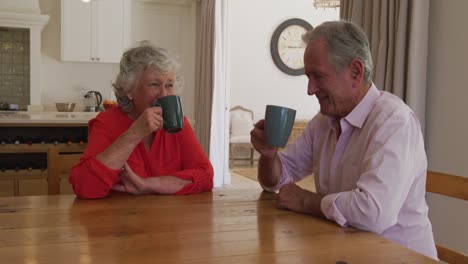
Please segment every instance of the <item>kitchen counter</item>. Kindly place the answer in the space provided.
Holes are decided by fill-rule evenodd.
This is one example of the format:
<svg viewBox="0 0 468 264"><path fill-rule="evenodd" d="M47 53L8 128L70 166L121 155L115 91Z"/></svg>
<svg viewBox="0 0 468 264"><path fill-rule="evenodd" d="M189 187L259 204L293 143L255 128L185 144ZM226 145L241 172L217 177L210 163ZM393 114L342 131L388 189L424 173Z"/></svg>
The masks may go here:
<svg viewBox="0 0 468 264"><path fill-rule="evenodd" d="M15 111L0 111L0 127L11 126L87 126L88 121L93 118L99 113L95 112L37 112Z"/></svg>
<svg viewBox="0 0 468 264"><path fill-rule="evenodd" d="M70 169L77 163L87 144L88 136L88 121L98 114L94 112L44 112L10 111L0 111L0 196L45 195L49 194L72 193L68 178Z"/></svg>

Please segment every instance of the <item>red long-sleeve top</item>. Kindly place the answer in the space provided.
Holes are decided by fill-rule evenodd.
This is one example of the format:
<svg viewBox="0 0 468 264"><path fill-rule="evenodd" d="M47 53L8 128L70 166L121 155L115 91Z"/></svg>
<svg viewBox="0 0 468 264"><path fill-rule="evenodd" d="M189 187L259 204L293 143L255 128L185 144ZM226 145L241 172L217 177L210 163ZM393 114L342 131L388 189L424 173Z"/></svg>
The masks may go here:
<svg viewBox="0 0 468 264"><path fill-rule="evenodd" d="M211 191L213 187L213 169L211 164L197 140L192 128L184 116L184 128L176 134L168 134L163 129L157 130L149 152L147 152L142 141L135 148L129 157L127 162L134 172L141 177L174 176L183 179L192 181L175 194L191 194L206 191ZM112 186L119 182L119 170L109 168L96 159L96 155L102 152L108 147L123 133L130 127L133 122L119 107L113 107L101 113L95 118L89 121L89 133L87 147L78 164L73 167L70 176L70 181L77 196L81 198L101 198L107 196L111 191Z"/></svg>

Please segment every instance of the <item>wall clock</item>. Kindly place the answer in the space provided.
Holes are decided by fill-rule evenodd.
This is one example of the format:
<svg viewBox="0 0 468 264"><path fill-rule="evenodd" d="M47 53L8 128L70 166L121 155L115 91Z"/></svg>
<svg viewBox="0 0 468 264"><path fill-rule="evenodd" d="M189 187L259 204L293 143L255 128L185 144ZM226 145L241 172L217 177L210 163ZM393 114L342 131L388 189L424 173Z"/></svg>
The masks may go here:
<svg viewBox="0 0 468 264"><path fill-rule="evenodd" d="M309 23L304 20L295 18L284 21L276 28L271 38L270 47L272 58L276 66L283 72L287 74L296 76L304 74L304 67L303 56L306 45L302 40L302 35L313 28Z"/></svg>

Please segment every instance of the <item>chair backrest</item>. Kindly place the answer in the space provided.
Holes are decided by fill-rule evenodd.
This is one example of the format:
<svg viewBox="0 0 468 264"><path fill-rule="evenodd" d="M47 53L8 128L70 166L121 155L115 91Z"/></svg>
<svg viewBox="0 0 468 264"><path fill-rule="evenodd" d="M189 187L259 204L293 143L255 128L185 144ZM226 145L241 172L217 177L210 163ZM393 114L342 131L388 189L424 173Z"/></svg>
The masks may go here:
<svg viewBox="0 0 468 264"><path fill-rule="evenodd" d="M250 131L252 130L254 125L253 122L253 111L252 111L241 106L236 106L230 109L230 132L231 136L239 136L250 135Z"/></svg>
<svg viewBox="0 0 468 264"><path fill-rule="evenodd" d="M464 177L451 175L431 171L427 171L427 181L426 188L427 192L431 192L443 195L468 201L468 178ZM440 245L436 245L438 255L439 259L448 263L468 263L468 257L467 255L442 246Z"/></svg>

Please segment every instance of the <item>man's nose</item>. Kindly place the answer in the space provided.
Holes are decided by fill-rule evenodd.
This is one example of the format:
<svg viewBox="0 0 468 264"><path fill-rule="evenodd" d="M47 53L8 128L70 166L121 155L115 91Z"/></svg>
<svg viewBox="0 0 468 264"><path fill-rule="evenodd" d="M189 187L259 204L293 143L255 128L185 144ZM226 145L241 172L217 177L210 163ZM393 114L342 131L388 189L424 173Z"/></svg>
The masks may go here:
<svg viewBox="0 0 468 264"><path fill-rule="evenodd" d="M308 89L307 91L309 96L315 95L314 94L318 91L317 87L313 81L309 80L308 85Z"/></svg>

